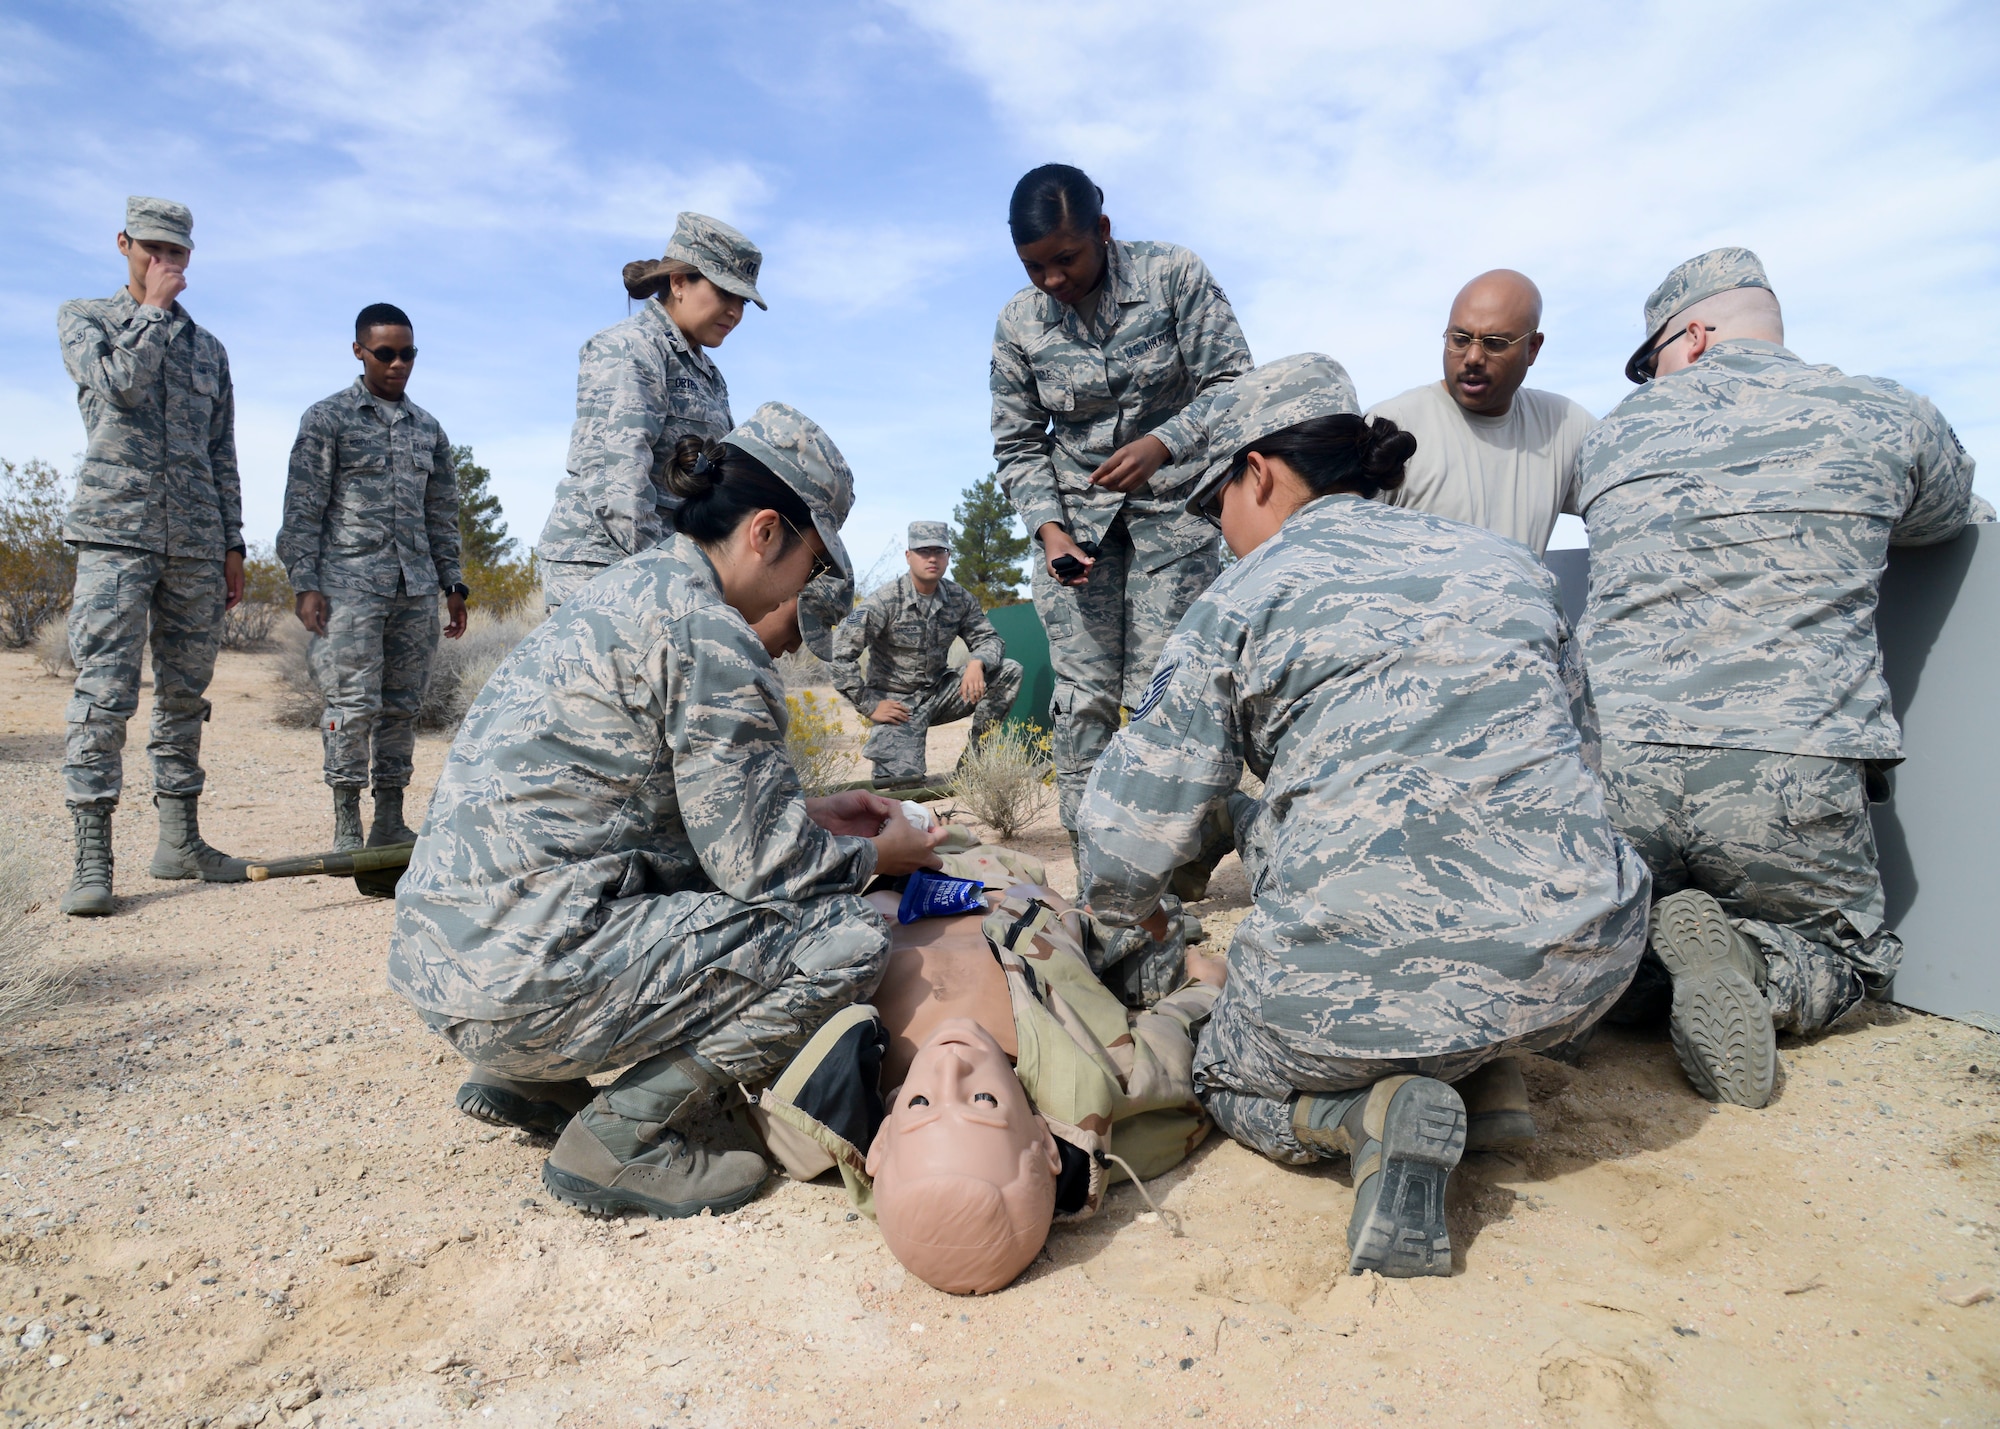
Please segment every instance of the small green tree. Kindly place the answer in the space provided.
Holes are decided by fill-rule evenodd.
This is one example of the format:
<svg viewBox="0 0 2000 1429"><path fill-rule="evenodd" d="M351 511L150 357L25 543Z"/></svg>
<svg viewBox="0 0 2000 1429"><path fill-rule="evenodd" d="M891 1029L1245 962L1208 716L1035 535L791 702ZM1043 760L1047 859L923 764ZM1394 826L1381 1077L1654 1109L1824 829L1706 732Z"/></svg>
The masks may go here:
<svg viewBox="0 0 2000 1429"><path fill-rule="evenodd" d="M491 489L491 471L475 462L473 450L470 445L454 445L451 450L456 472L459 501L458 523L461 542L461 558L466 565L490 569L510 563L516 543L509 535L503 518L500 499Z"/></svg>
<svg viewBox="0 0 2000 1429"><path fill-rule="evenodd" d="M1019 591L1024 575L1020 563L1031 547L1028 536L1017 534L1018 524L1013 508L999 486L996 475L990 473L966 489L952 516L957 529L951 577L977 597L985 609L1018 603L1022 598Z"/></svg>
<svg viewBox="0 0 2000 1429"><path fill-rule="evenodd" d="M45 461L30 460L21 466L0 458L0 644L16 648L29 644L43 624L69 608L76 558L62 538L62 525L71 490L69 481Z"/></svg>

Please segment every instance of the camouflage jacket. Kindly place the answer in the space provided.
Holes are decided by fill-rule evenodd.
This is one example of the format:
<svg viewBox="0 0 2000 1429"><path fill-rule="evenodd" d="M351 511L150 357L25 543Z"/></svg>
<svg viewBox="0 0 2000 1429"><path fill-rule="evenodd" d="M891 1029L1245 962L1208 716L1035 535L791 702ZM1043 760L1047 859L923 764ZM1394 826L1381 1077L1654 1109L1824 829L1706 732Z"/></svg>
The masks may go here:
<svg viewBox="0 0 2000 1429"><path fill-rule="evenodd" d="M1623 989L1643 945L1650 881L1643 861L1613 830L1577 724L1582 685L1565 677L1566 648L1553 578L1525 547L1471 526L1350 496L1311 502L1197 600L1164 648L1147 698L1095 767L1079 813L1079 898L1104 920L1132 924L1152 910L1172 874L1201 847L1204 819L1230 799L1244 762L1266 784L1261 805L1236 830L1255 900L1229 951L1229 979L1215 1017L1256 1023L1294 1059L1438 1055L1529 1034Z"/></svg>
<svg viewBox="0 0 2000 1429"><path fill-rule="evenodd" d="M400 581L405 594L418 595L461 582L456 473L448 438L431 414L407 399L400 403L381 402L358 377L350 387L313 405L304 415L292 450L277 552L295 590L395 595Z"/></svg>
<svg viewBox="0 0 2000 1429"><path fill-rule="evenodd" d="M1931 402L1891 382L1809 364L1773 342L1741 340L1718 343L1696 363L1630 394L1595 430L1582 451L1580 500L1592 546L1588 606L1580 631L1604 736L1626 741L1751 749L1839 758L1894 759L1902 750L1875 632L1877 592L1890 545L1921 545L1951 539L1966 522L1974 464Z"/></svg>
<svg viewBox="0 0 2000 1429"><path fill-rule="evenodd" d="M650 945L694 931L676 926L685 904L661 894L716 890L747 903L785 903L859 889L874 872L872 843L830 834L811 821L785 747L786 709L781 681L749 625L724 601L713 568L694 542L677 534L601 577L528 635L501 663L471 708L454 742L398 896L389 963L389 984L417 1008L464 1018L496 1020L568 1003L614 979Z"/></svg>
<svg viewBox="0 0 2000 1429"><path fill-rule="evenodd" d="M1112 1154L1146 1181L1181 1163L1204 1139L1210 1124L1194 1092L1193 1067L1197 1032L1215 1004L1219 990L1199 983L1182 986L1147 1011L1131 1011L1097 978L1069 920L1022 889L1001 899L981 927L1007 978L1018 1053L1014 1070L1056 1139L1062 1164L1057 1183L1057 1220L1083 1219L1100 1209L1107 1188L1125 1177ZM871 1084L889 1039L874 1008L857 1004L826 1023L758 1103L766 1113L812 1140L838 1169L857 1207L873 1214L865 1157L884 1116L883 1096L896 1090Z"/></svg>
<svg viewBox="0 0 2000 1429"><path fill-rule="evenodd" d="M1094 321L1030 286L1015 294L998 318L991 362L992 428L999 479L1031 537L1047 522L1061 523L1080 542L1100 542L1122 508L1142 568L1154 569L1214 541L1214 529L1183 509L1188 488L1203 470L1206 448L1203 395L1251 368L1250 352L1227 298L1196 254L1168 243L1113 241ZM1117 449L1149 433L1167 445L1171 459L1146 488L1129 496L1089 485L1089 475Z"/></svg>
<svg viewBox="0 0 2000 1429"><path fill-rule="evenodd" d="M707 353L690 345L657 298L651 298L633 316L595 335L580 351L576 410L565 475L556 487L553 506L536 548L541 559L609 564L661 542L672 529L658 507L664 492L656 483L680 439L691 434L718 440L733 428L726 383Z"/></svg>
<svg viewBox="0 0 2000 1429"><path fill-rule="evenodd" d="M242 549L240 482L235 445L233 388L225 348L176 302L171 312L140 304L123 288L107 299L77 299L60 306L58 327L65 367L78 387L78 402L87 432L87 447L63 533L66 541L131 547L173 556L220 560L228 550Z"/></svg>
<svg viewBox="0 0 2000 1429"><path fill-rule="evenodd" d="M952 640L962 637L972 659L979 659L989 676L998 670L1006 648L977 600L965 588L947 579L940 581L933 608L926 614L912 578L906 574L875 592L837 627L832 665L834 685L866 716L884 699L929 692L943 674ZM868 666L865 678L859 662L866 653Z"/></svg>

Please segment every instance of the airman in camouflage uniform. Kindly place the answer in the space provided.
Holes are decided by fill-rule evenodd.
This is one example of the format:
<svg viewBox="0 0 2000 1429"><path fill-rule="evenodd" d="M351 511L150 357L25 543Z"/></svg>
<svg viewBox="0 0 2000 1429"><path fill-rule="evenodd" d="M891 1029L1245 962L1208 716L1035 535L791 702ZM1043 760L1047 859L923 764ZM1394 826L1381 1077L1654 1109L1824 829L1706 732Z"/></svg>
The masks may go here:
<svg viewBox="0 0 2000 1429"><path fill-rule="evenodd" d="M1932 403L1892 382L1808 364L1782 345L1782 318L1759 259L1745 249L1724 247L1677 267L1646 302L1647 340L1626 370L1643 383L1659 358L1663 374L1615 407L1582 449L1580 502L1591 530L1592 560L1588 611L1580 629L1604 740L1603 767L1614 818L1647 858L1662 896L1653 949L1674 977L1674 1039L1694 1084L1707 1095L1759 1106L1771 1095L1777 1026L1808 1033L1830 1023L1895 974L1902 948L1888 928L1865 792L1866 764L1898 762L1903 752L1874 630L1878 587L1890 547L1948 541L1966 522L1973 465Z"/></svg>
<svg viewBox="0 0 2000 1429"><path fill-rule="evenodd" d="M110 297L63 303L57 324L64 364L73 381L89 440L62 535L77 551L77 569L67 634L77 673L66 716L65 794L76 824L77 867L62 909L86 917L112 912L110 816L121 795L126 724L136 708L148 625L155 672L150 752L162 835L150 869L154 877L241 882L245 867L202 841L195 810L206 779L198 755L226 608L241 600L244 551L230 371L224 348L177 301L192 245L190 210L163 198L130 197L120 245L132 280Z"/></svg>
<svg viewBox="0 0 2000 1429"><path fill-rule="evenodd" d="M1198 1049L1195 1075L1211 1114L1230 1135L1276 1159L1303 1162L1339 1149L1364 1153L1339 1128L1373 1086L1411 1075L1454 1082L1509 1051L1535 1051L1570 1040L1617 1000L1634 974L1646 931L1647 868L1611 825L1578 726L1553 578L1525 548L1480 529L1348 493L1312 499L1198 599L1165 647L1149 694L1093 772L1080 816L1079 899L1104 921L1129 925L1154 910L1173 873L1199 849L1206 819L1234 798L1236 833L1256 902L1228 949L1228 982ZM1340 364L1309 353L1258 368L1217 397L1209 448L1217 462L1189 500L1195 511L1225 484L1234 455L1255 440L1318 416L1357 411ZM1457 1098L1440 1088L1438 1143L1455 1163L1465 1129ZM1243 762L1265 782L1261 804L1235 792ZM1427 1256L1421 1267L1377 1265L1385 1273L1442 1273Z"/></svg>
<svg viewBox="0 0 2000 1429"><path fill-rule="evenodd" d="M310 640L309 660L327 703L321 719L325 778L336 799L336 850L360 847L359 789L373 782L376 818L366 841L372 846L414 839L402 816L402 795L412 776L415 726L440 636L439 591L458 597L453 633L464 631L456 474L449 440L436 419L409 399L385 400L359 376L351 386L307 409L293 447L277 552L297 593L325 596L324 631Z"/></svg>
<svg viewBox="0 0 2000 1429"><path fill-rule="evenodd" d="M576 411L565 475L556 488L553 506L537 546L547 609L553 610L606 566L658 543L672 531L663 509L664 491L656 482L683 437L720 438L733 427L726 382L710 355L683 333L657 295L631 317L595 335L580 352ZM740 232L705 215L683 211L663 258L692 265L719 289L767 308L755 286L762 252Z"/></svg>
<svg viewBox="0 0 2000 1429"><path fill-rule="evenodd" d="M728 1186L719 1208L752 1195L764 1170L677 1139L689 1120L728 1084L763 1080L782 1066L828 1015L873 991L889 946L884 922L856 895L878 866L868 840L831 834L812 819L786 752L783 684L747 622L726 602L713 564L693 539L679 533L621 563L533 631L492 675L457 735L398 896L388 982L479 1069L458 1098L472 1115L521 1122L553 1103L552 1130L592 1097L587 1074L629 1067L598 1101L599 1134L625 1137L618 1161L590 1175L606 1151L572 1122L544 1177L554 1192L581 1205L648 1153ZM768 403L724 440L763 463L807 503L838 577L853 575L837 531L853 501L850 471L825 433L793 409ZM589 1151L580 1168L565 1163L573 1133Z"/></svg>
<svg viewBox="0 0 2000 1429"><path fill-rule="evenodd" d="M930 728L972 716L968 752L1007 716L1023 679L1020 663L1004 658L1005 646L974 595L940 574L928 595L921 590L914 561L912 571L876 591L836 630L833 682L867 720L875 721L885 703L905 717L875 722L863 748L878 787L921 780L926 773L926 737ZM950 529L944 522L912 522L907 536L912 557L950 552ZM981 665L985 688L975 701L965 698L963 671L948 668L946 661L953 639L964 639L971 661ZM859 663L865 654L868 664L865 677Z"/></svg>
<svg viewBox="0 0 2000 1429"><path fill-rule="evenodd" d="M1112 239L1091 318L1031 286L1015 294L998 318L991 361L992 427L999 480L1032 538L1054 522L1096 558L1087 583L1077 588L1059 583L1039 556L1032 563L1032 595L1050 639L1055 684L1051 706L1061 822L1071 830L1088 773L1120 724L1120 712L1142 699L1162 643L1190 604L1215 578L1222 562L1214 530L1184 510L1187 490L1202 468L1206 450L1203 395L1250 368L1249 350L1228 300L1197 255L1172 244ZM1117 449L1148 434L1165 444L1172 466L1130 495L1090 484L1090 477Z"/></svg>

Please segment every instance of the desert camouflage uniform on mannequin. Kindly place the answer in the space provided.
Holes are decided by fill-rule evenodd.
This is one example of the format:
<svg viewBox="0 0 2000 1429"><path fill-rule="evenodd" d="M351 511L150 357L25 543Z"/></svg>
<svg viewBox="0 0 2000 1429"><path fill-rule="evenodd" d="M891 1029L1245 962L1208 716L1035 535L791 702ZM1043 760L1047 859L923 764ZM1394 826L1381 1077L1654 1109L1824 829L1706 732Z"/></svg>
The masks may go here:
<svg viewBox="0 0 2000 1429"><path fill-rule="evenodd" d="M1005 646L975 596L957 583L942 578L930 597L919 591L909 573L874 592L834 633L833 683L867 719L884 700L900 700L910 712L906 722L873 725L861 752L873 763L877 786L921 779L926 772L925 740L930 728L972 716L968 751L1003 720L1020 688L1023 667L1005 657ZM964 639L969 659L981 662L986 678L985 692L975 704L963 699L960 671L948 667L946 661L953 639ZM950 530L943 522L914 522L908 530L909 549L950 548ZM865 676L859 663L865 655L868 664Z"/></svg>
<svg viewBox="0 0 2000 1429"><path fill-rule="evenodd" d="M1809 1033L1830 1023L1895 975L1902 945L1888 928L1865 791L1868 762L1897 763L1903 753L1875 635L1874 610L1889 547L1947 541L1966 524L1973 464L1933 404L1892 382L1807 364L1779 342L1722 336L1690 364L1649 383L1614 409L1584 444L1580 498L1593 549L1588 610L1580 631L1604 739L1603 770L1615 819L1651 865L1662 902L1653 948L1661 958L1714 965L1694 979L1676 976L1675 1037L1693 1081L1705 1094L1761 1106L1775 1076L1774 1026ZM1756 254L1723 247L1676 267L1646 303L1647 340L1626 371L1637 382L1673 320L1710 297L1770 287ZM1690 996L1755 1037L1755 1057L1705 1066Z"/></svg>
<svg viewBox="0 0 2000 1429"><path fill-rule="evenodd" d="M292 451L278 552L296 592L321 591L329 601L326 635L312 638L308 656L327 703L321 719L326 783L339 793L371 785L375 789L376 819L367 841L373 846L413 839L400 814L402 793L411 780L416 721L439 640L439 591L462 583L456 478L449 440L435 419L411 400L384 401L357 378L353 385L307 410Z"/></svg>
<svg viewBox="0 0 2000 1429"><path fill-rule="evenodd" d="M64 364L74 382L89 441L62 534L78 555L68 629L77 676L66 715L65 794L77 826L79 862L65 912L111 912L110 814L121 798L126 724L136 708L149 624L155 685L149 746L162 834L151 868L154 877L243 881L244 863L218 853L201 839L195 811L206 780L198 755L226 607L225 554L243 551L239 478L233 431L233 388L224 347L174 300L170 310L139 303L125 286L109 298L63 303L57 321ZM129 198L124 235L193 249L191 212L165 199Z"/></svg>
<svg viewBox="0 0 2000 1429"><path fill-rule="evenodd" d="M544 582L546 608L552 610L611 563L661 542L673 529L662 513L657 477L686 435L720 439L732 426L726 381L707 352L689 342L656 295L631 317L595 335L580 351L575 419L564 478L558 483L551 512L536 548ZM715 286L766 308L755 286L762 252L740 232L705 215L683 211L663 257L692 264Z"/></svg>

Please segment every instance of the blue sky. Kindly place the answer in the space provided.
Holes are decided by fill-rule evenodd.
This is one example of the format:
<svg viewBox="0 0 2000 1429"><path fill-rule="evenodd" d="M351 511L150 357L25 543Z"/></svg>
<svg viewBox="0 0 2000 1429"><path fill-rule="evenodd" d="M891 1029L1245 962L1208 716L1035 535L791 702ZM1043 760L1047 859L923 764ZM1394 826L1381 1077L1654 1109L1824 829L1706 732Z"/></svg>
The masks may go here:
<svg viewBox="0 0 2000 1429"><path fill-rule="evenodd" d="M739 417L767 398L792 402L828 427L858 473L848 542L863 567L990 468L985 367L994 315L1022 280L1003 226L1011 183L1030 165L1061 158L1093 172L1119 232L1193 246L1231 294L1259 360L1314 348L1342 359L1368 402L1434 377L1448 299L1466 277L1495 265L1522 267L1545 289L1547 346L1532 380L1604 412L1628 389L1618 369L1640 335L1643 296L1681 258L1725 242L1758 249L1786 306L1791 346L1809 358L1899 379L1936 398L2000 496L2000 406L1984 366L2000 323L2000 12L1989 4L1468 5L948 3L622 5L541 0L423 5L10 3L0 7L0 192L12 219L0 281L0 455L72 463L83 436L53 333L58 302L115 289L124 195L158 193L192 205L198 245L186 305L229 346L237 386L247 534L268 542L279 524L286 454L302 409L351 380L350 320L365 302L391 300L412 312L422 353L411 393L494 469L513 534L533 540L562 469L579 344L626 313L619 266L660 252L679 208L700 208L740 226L764 247L766 298L718 353Z"/></svg>

